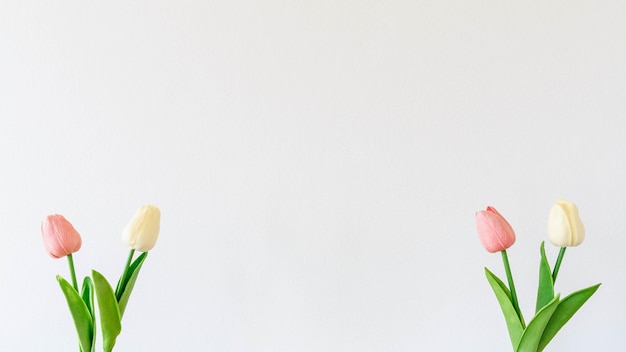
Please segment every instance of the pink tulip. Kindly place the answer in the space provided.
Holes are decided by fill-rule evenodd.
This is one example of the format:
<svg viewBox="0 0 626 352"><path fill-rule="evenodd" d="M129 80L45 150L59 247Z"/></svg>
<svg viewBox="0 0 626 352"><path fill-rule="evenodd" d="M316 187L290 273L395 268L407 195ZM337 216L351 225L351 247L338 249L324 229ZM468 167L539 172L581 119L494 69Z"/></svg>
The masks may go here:
<svg viewBox="0 0 626 352"><path fill-rule="evenodd" d="M81 248L82 242L80 235L75 229L70 222L61 215L56 214L47 216L43 221L41 225L41 229L44 245L50 256L54 258L61 258L78 251Z"/></svg>
<svg viewBox="0 0 626 352"><path fill-rule="evenodd" d="M486 210L477 212L475 216L477 229L481 243L487 251L493 253L505 250L512 246L516 239L514 231L511 226L502 215L497 212L495 208L489 206Z"/></svg>

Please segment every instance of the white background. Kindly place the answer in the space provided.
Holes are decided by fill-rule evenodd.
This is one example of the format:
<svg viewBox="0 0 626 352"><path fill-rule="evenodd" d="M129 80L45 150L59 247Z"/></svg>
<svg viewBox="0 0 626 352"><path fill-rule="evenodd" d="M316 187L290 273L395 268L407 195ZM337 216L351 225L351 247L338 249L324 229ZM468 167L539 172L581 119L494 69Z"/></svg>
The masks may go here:
<svg viewBox="0 0 626 352"><path fill-rule="evenodd" d="M626 351L625 263L626 227L626 1L306 1L2 1L0 5L0 351L67 351L76 349L75 329L54 275L68 276L67 261L51 259L42 246L39 225L46 214L63 213L83 235L83 247L75 256L79 277L97 269L116 282L129 249L121 240L122 229L142 203L156 203L162 210L161 235L145 264L128 307L115 351L508 351L510 347L504 320L482 270L485 265L502 277L501 256L484 251L475 232L474 212L493 204L517 230L517 242L509 251L522 308L529 320L534 307L540 243L545 238L546 214L560 196L577 203L588 233L584 245L568 250L556 289L564 294L602 281L602 287L554 339L547 351ZM548 243L548 255L553 263L558 250Z"/></svg>

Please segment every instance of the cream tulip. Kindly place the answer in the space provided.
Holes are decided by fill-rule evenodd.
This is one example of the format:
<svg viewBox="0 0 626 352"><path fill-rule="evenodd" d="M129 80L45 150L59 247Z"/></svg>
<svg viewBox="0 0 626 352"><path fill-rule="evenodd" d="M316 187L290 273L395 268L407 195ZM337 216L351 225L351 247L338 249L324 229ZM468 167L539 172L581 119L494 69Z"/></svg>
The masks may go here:
<svg viewBox="0 0 626 352"><path fill-rule="evenodd" d="M552 207L549 213L547 231L550 242L559 247L567 247L578 246L583 242L585 235L585 231L584 226L579 216L577 207L574 203L559 199Z"/></svg>
<svg viewBox="0 0 626 352"><path fill-rule="evenodd" d="M160 227L160 212L159 208L153 205L142 205L135 215L125 228L122 237L125 242L133 249L142 252L146 252L153 248L158 238Z"/></svg>

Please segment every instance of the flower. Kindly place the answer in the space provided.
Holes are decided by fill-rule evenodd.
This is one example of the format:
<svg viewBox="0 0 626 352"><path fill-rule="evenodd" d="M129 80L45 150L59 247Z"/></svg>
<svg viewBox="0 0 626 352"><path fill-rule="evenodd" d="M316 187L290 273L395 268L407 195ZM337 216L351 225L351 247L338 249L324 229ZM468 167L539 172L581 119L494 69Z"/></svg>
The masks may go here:
<svg viewBox="0 0 626 352"><path fill-rule="evenodd" d="M132 219L124 229L122 237L125 242L132 248L142 252L146 252L153 248L157 240L160 228L160 212L159 208L153 205L142 205Z"/></svg>
<svg viewBox="0 0 626 352"><path fill-rule="evenodd" d="M559 199L552 207L549 213L547 231L550 242L559 247L565 247L578 246L583 242L585 235L585 231L584 226L578 214L578 208L574 203L561 199Z"/></svg>
<svg viewBox="0 0 626 352"><path fill-rule="evenodd" d="M79 250L82 244L81 236L68 220L61 215L57 214L46 216L41 225L41 229L44 245L50 256L54 258L59 258L67 256Z"/></svg>
<svg viewBox="0 0 626 352"><path fill-rule="evenodd" d="M481 243L487 251L493 253L505 250L513 245L516 239L514 231L511 226L504 217L497 212L495 208L488 206L485 210L476 212L475 216L477 229Z"/></svg>

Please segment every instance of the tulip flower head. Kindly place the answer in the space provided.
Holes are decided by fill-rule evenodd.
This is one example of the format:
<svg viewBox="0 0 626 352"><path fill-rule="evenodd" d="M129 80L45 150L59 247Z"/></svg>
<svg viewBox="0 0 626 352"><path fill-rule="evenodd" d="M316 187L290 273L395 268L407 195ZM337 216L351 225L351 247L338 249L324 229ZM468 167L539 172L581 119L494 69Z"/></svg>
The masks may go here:
<svg viewBox="0 0 626 352"><path fill-rule="evenodd" d="M49 255L55 258L59 258L67 256L79 250L82 244L81 236L68 220L65 219L62 215L54 214L46 217L41 224L41 229L44 245Z"/></svg>
<svg viewBox="0 0 626 352"><path fill-rule="evenodd" d="M584 226L578 214L578 208L574 203L561 199L559 199L552 207L549 213L547 231L550 242L559 247L567 247L578 246L583 242L585 235L585 231Z"/></svg>
<svg viewBox="0 0 626 352"><path fill-rule="evenodd" d="M160 227L160 212L159 208L153 205L145 205L140 207L135 215L125 228L123 232L123 240L133 249L142 252L146 252L153 248L158 238Z"/></svg>
<svg viewBox="0 0 626 352"><path fill-rule="evenodd" d="M477 229L481 243L488 252L493 253L505 250L512 246L516 239L514 231L506 219L492 207L490 206L485 210L476 212L475 216Z"/></svg>

